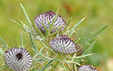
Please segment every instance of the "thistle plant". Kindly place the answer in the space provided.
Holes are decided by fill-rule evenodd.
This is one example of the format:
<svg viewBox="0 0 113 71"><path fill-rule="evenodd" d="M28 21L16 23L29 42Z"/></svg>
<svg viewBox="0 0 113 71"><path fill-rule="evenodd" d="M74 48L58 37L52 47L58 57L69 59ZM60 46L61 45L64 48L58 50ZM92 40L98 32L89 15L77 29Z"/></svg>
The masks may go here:
<svg viewBox="0 0 113 71"><path fill-rule="evenodd" d="M89 68L91 68L92 67L85 65L87 66L79 67L81 66L80 62L84 61L84 58L93 54L89 53L93 47L94 43L95 45L96 40L92 41L94 42L90 44L88 41L94 38L96 39L100 33L104 31L107 27L109 25L106 25L101 28L95 32L94 33L90 33L87 35L83 37L81 37L81 32L83 28L79 28L79 30L77 31L75 31L76 29L79 25L85 18L85 17L72 27L70 27L71 29L68 28L71 20L72 18L67 21L59 15L58 16L59 7L58 9L56 12L56 13L50 10L50 11L40 14L33 19L31 21L23 5L21 3L20 6L21 6L25 16L28 23L29 24L24 24L21 20L20 23L19 23L14 20L11 20L14 22L23 29L23 32L27 33L30 39L30 45L29 49L32 49L28 54L27 50L24 49L28 47L25 47L23 42L22 35L20 35L21 39L20 38L21 43L19 46L19 48L13 48L9 46L8 45L1 36L0 39L0 40L3 44L0 49L0 70L11 70L22 71L26 70L33 71L60 71L58 70L67 71L77 71L78 68L78 71L97 71L94 67L94 70ZM79 46L78 48L77 44L81 45L79 44L83 43L89 45L89 46L86 51L85 51L79 56L76 54L83 49ZM77 34L77 38L76 39L72 39L73 34ZM30 52L31 54L31 55L29 54ZM82 47L84 47L83 45ZM9 51L6 51L7 50Z"/></svg>

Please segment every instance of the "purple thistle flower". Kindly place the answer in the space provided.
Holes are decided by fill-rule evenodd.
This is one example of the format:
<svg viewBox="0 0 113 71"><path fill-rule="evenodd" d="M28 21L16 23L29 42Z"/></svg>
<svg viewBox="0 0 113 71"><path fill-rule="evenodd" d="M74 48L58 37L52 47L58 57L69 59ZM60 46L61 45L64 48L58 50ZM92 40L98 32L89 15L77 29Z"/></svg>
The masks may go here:
<svg viewBox="0 0 113 71"><path fill-rule="evenodd" d="M50 10L50 11L40 14L37 16L36 17L35 19L34 17L34 22L39 30L41 30L44 34L46 31L46 30L43 25L42 23L44 23L44 24L48 30L50 27L50 26L48 22L50 22L52 25L53 20L55 16L55 13L54 12ZM53 26L55 27L62 26L60 30L64 30L65 26L66 26L66 22L65 19L58 15L56 20ZM51 33L52 33L58 30L60 28L54 28L56 29L52 29Z"/></svg>
<svg viewBox="0 0 113 71"><path fill-rule="evenodd" d="M68 54L76 52L77 50L75 46L75 43L68 37L64 35L60 36L52 40L51 39L49 44L51 47L52 48L57 52L64 53L64 54Z"/></svg>
<svg viewBox="0 0 113 71"><path fill-rule="evenodd" d="M80 67L79 66L78 71L97 71L93 66L89 65L84 65Z"/></svg>
<svg viewBox="0 0 113 71"><path fill-rule="evenodd" d="M5 60L8 66L12 69L18 71L24 71L29 69L32 64L32 59L28 52L26 52L28 51L22 48L13 48L7 51L5 51L6 56L5 54Z"/></svg>

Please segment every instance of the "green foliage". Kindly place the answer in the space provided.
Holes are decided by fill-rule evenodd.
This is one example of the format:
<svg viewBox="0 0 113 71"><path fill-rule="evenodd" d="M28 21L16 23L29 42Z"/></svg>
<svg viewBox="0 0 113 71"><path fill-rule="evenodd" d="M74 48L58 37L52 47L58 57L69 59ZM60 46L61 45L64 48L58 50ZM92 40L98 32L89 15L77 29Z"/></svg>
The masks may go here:
<svg viewBox="0 0 113 71"><path fill-rule="evenodd" d="M77 28L80 23L81 25L81 23L85 18L84 16L84 18L80 20L77 24L73 26L69 32L70 33L69 37L71 37L73 35L74 31L72 31L76 29L76 26Z"/></svg>

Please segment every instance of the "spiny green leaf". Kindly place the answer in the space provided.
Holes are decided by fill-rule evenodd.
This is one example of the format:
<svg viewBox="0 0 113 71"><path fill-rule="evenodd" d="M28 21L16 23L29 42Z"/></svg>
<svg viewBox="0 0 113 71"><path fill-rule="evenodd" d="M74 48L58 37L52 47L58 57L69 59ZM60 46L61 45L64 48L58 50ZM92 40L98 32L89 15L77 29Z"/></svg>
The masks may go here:
<svg viewBox="0 0 113 71"><path fill-rule="evenodd" d="M5 50L6 50L10 47L8 45L0 35L0 40L4 46Z"/></svg>
<svg viewBox="0 0 113 71"><path fill-rule="evenodd" d="M93 47L96 41L94 41L89 47L83 54L84 55L89 53Z"/></svg>
<svg viewBox="0 0 113 71"><path fill-rule="evenodd" d="M72 21L72 16L67 23L65 27L63 32L66 31L67 27L69 26L71 19Z"/></svg>
<svg viewBox="0 0 113 71"><path fill-rule="evenodd" d="M74 26L71 30L75 29L77 27L79 27L77 26L81 24L81 22L87 17L82 18L75 26L74 24Z"/></svg>
<svg viewBox="0 0 113 71"><path fill-rule="evenodd" d="M35 66L32 70L33 71L37 71ZM36 65L36 64L35 63L35 65Z"/></svg>
<svg viewBox="0 0 113 71"><path fill-rule="evenodd" d="M20 5L23 11L27 21L31 29L32 29L32 27L31 22L27 13L23 5L20 3Z"/></svg>
<svg viewBox="0 0 113 71"><path fill-rule="evenodd" d="M108 26L109 25L106 25L104 26L92 34L92 36L95 36L103 32Z"/></svg>
<svg viewBox="0 0 113 71"><path fill-rule="evenodd" d="M48 60L53 60L51 58L46 56L41 53L38 54L38 55L43 57L44 58Z"/></svg>
<svg viewBox="0 0 113 71"><path fill-rule="evenodd" d="M37 28L36 23L35 25L33 19L32 21L33 25L35 28L40 34L43 38L45 38L42 32Z"/></svg>
<svg viewBox="0 0 113 71"><path fill-rule="evenodd" d="M6 65L5 64L3 56L0 55L0 58L2 65Z"/></svg>
<svg viewBox="0 0 113 71"><path fill-rule="evenodd" d="M87 17L85 17L81 19L78 23L73 26L75 27L72 27L70 31L69 30L70 34L69 37L71 37L74 32L72 32L73 29L74 31L77 26L78 28L78 25Z"/></svg>
<svg viewBox="0 0 113 71"><path fill-rule="evenodd" d="M59 61L57 62L64 63L62 61L56 58L52 58L52 60Z"/></svg>
<svg viewBox="0 0 113 71"><path fill-rule="evenodd" d="M23 27L26 33L27 33L31 32L29 31L29 27L27 26L23 23Z"/></svg>
<svg viewBox="0 0 113 71"><path fill-rule="evenodd" d="M66 63L73 63L79 65L80 65L78 62L74 61L66 61Z"/></svg>
<svg viewBox="0 0 113 71"><path fill-rule="evenodd" d="M51 25L51 24L48 20L48 24Z"/></svg>
<svg viewBox="0 0 113 71"><path fill-rule="evenodd" d="M78 56L76 57L72 57L75 58L82 58L93 55L91 54L87 54L85 55Z"/></svg>
<svg viewBox="0 0 113 71"><path fill-rule="evenodd" d="M48 36L48 31L49 31L43 22L42 23L42 24L46 31L46 36Z"/></svg>
<svg viewBox="0 0 113 71"><path fill-rule="evenodd" d="M57 33L58 34L63 25L61 26L57 26L52 29L56 29L58 30L54 32L55 33L53 33L49 35L53 35ZM57 29L57 28L58 28L59 29Z"/></svg>
<svg viewBox="0 0 113 71"><path fill-rule="evenodd" d="M77 60L73 60L76 62L80 62L84 57L84 55L88 54L91 50L93 47L95 43L95 40L88 48L81 56L83 57L79 58L75 59Z"/></svg>
<svg viewBox="0 0 113 71"><path fill-rule="evenodd" d="M1 47L0 49L0 55L3 55L4 53L3 49Z"/></svg>
<svg viewBox="0 0 113 71"><path fill-rule="evenodd" d="M20 35L20 44L22 48L24 48L23 41L23 37L21 32Z"/></svg>
<svg viewBox="0 0 113 71"><path fill-rule="evenodd" d="M5 67L0 67L0 71L1 70Z"/></svg>
<svg viewBox="0 0 113 71"><path fill-rule="evenodd" d="M86 37L81 39L83 41L86 41L95 37L96 37L101 33L108 27L108 25L103 26L102 28L101 28L92 34L90 36L88 35L87 38ZM89 36L89 37L88 36Z"/></svg>
<svg viewBox="0 0 113 71"><path fill-rule="evenodd" d="M46 43L45 45L43 41L40 42L44 45L42 46L46 47L49 51L50 50L48 46L46 46Z"/></svg>
<svg viewBox="0 0 113 71"><path fill-rule="evenodd" d="M67 66L63 64L58 65L60 66L66 70L67 71L69 70L70 71L72 70Z"/></svg>
<svg viewBox="0 0 113 71"><path fill-rule="evenodd" d="M57 19L58 12L60 7L59 6L54 17L51 25L50 24L49 33L51 33L52 29L53 26L54 28L54 24Z"/></svg>
<svg viewBox="0 0 113 71"><path fill-rule="evenodd" d="M12 21L22 28L23 30L24 28L24 27L14 20L10 20Z"/></svg>
<svg viewBox="0 0 113 71"><path fill-rule="evenodd" d="M88 45L92 45L87 41L81 41L79 43L85 44Z"/></svg>
<svg viewBox="0 0 113 71"><path fill-rule="evenodd" d="M74 39L74 42L78 41L80 37L81 32L83 28L83 26L79 31L78 35L76 39L75 41Z"/></svg>
<svg viewBox="0 0 113 71"><path fill-rule="evenodd" d="M37 46L34 44L33 38L31 34L31 31L29 35L30 36L31 42L34 50L38 52Z"/></svg>
<svg viewBox="0 0 113 71"><path fill-rule="evenodd" d="M91 33L89 33L89 34L81 38L81 40L83 40L91 36Z"/></svg>
<svg viewBox="0 0 113 71"><path fill-rule="evenodd" d="M48 31L48 30L44 23L42 21L42 24L44 27L46 31L47 33Z"/></svg>
<svg viewBox="0 0 113 71"><path fill-rule="evenodd" d="M60 6L59 6L57 10L54 18L52 22L53 26L56 20L57 20L58 12L59 12Z"/></svg>
<svg viewBox="0 0 113 71"><path fill-rule="evenodd" d="M48 61L46 59L42 58L38 58L35 60L40 61Z"/></svg>
<svg viewBox="0 0 113 71"><path fill-rule="evenodd" d="M41 71L43 71L50 65L53 60L50 60L43 68Z"/></svg>
<svg viewBox="0 0 113 71"><path fill-rule="evenodd" d="M72 30L72 31L67 33L70 38L74 33L78 33L74 30Z"/></svg>

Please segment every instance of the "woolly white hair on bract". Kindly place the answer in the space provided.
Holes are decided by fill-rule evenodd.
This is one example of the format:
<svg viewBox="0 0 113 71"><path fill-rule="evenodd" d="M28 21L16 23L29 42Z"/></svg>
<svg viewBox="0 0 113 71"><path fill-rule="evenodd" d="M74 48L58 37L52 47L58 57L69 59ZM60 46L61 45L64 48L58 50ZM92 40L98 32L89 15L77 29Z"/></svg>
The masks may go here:
<svg viewBox="0 0 113 71"><path fill-rule="evenodd" d="M58 15L56 20L55 23L52 23L55 16L55 13L53 11L50 10L50 11L38 15L34 18L34 23L37 26L38 29L44 33L46 32L46 30L43 25L44 24L47 29L49 29L50 28L50 24L48 22L50 22L51 24L54 24L53 26L55 27L59 27L59 28L52 29L52 31L51 31L52 34L53 32L57 31L61 27L61 29L60 30L64 30L65 27L66 26L66 20L60 16ZM44 23L42 24L42 23Z"/></svg>
<svg viewBox="0 0 113 71"><path fill-rule="evenodd" d="M80 67L79 66L78 71L97 71L93 66L89 65L84 65Z"/></svg>
<svg viewBox="0 0 113 71"><path fill-rule="evenodd" d="M8 51L5 51L5 60L8 66L12 69L16 71L24 71L29 69L32 64L32 59L28 52L26 52L28 51L22 48L11 48L13 49L9 49Z"/></svg>
<svg viewBox="0 0 113 71"><path fill-rule="evenodd" d="M77 50L75 46L75 43L68 37L64 35L60 36L55 38L56 39L50 40L49 46L50 45L52 49L53 49L57 52L63 53L66 54L70 54L76 52Z"/></svg>

